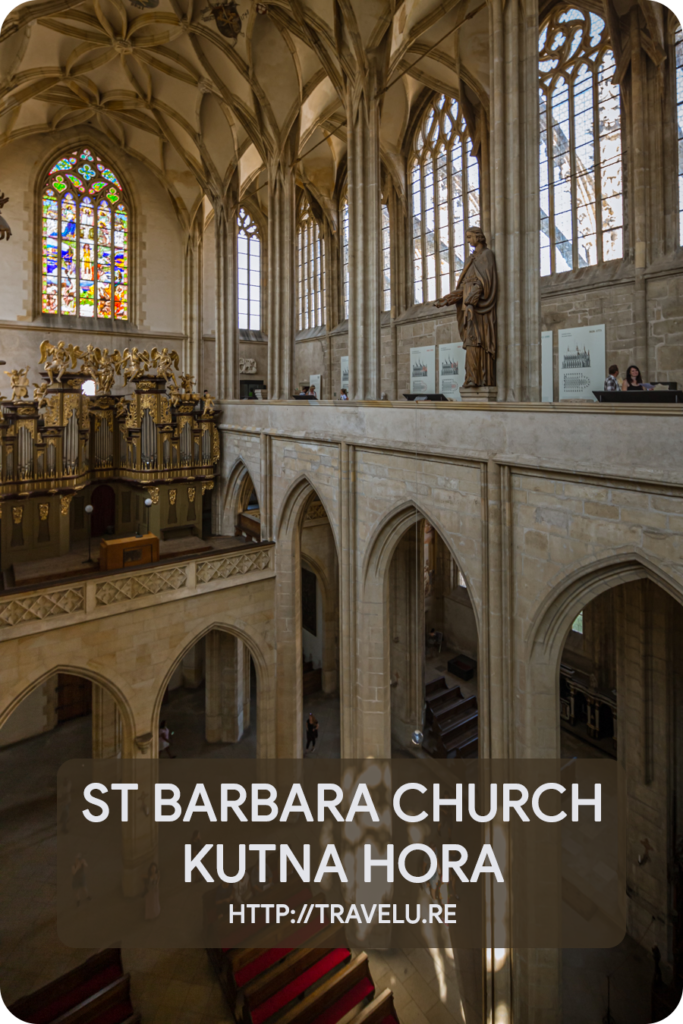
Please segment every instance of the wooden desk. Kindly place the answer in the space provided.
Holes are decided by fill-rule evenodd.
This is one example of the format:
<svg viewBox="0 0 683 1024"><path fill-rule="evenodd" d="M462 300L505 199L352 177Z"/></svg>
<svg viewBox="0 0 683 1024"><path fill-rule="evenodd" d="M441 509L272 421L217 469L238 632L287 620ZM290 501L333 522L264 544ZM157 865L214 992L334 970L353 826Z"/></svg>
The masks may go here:
<svg viewBox="0 0 683 1024"><path fill-rule="evenodd" d="M132 568L158 561L159 557L159 538L153 534L147 534L141 537L128 537L109 540L102 539L100 546L100 570L110 570Z"/></svg>

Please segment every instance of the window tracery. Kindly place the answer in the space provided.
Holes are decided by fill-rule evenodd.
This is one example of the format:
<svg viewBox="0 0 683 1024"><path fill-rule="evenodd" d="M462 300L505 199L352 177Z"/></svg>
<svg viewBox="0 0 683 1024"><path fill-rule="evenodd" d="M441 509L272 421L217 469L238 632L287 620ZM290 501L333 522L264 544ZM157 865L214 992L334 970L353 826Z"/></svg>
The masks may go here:
<svg viewBox="0 0 683 1024"><path fill-rule="evenodd" d="M389 210L387 204L382 204L381 213L382 243L382 288L383 292L382 307L383 311L391 311L391 260L390 237L390 223Z"/></svg>
<svg viewBox="0 0 683 1024"><path fill-rule="evenodd" d="M261 329L261 243L258 228L244 207L239 209L237 220L238 278L238 329L257 331Z"/></svg>
<svg viewBox="0 0 683 1024"><path fill-rule="evenodd" d="M48 173L42 196L42 313L105 319L127 320L129 316L129 212L124 200L125 190L117 176L92 150L78 148L56 161Z"/></svg>
<svg viewBox="0 0 683 1024"><path fill-rule="evenodd" d="M679 244L683 246L683 30L680 25L676 28L675 39L676 89L677 115L678 147L679 217Z"/></svg>
<svg viewBox="0 0 683 1024"><path fill-rule="evenodd" d="M427 113L417 134L411 171L413 235L414 303L420 303L441 297L454 289L467 255L465 237L468 226L480 223L480 181L478 160L472 151L472 144L460 106L456 100L443 95L438 97Z"/></svg>
<svg viewBox="0 0 683 1024"><path fill-rule="evenodd" d="M325 262L324 241L319 223L314 217L309 204L305 199L301 206L298 223L298 329L302 330L322 325L326 323L325 274Z"/></svg>
<svg viewBox="0 0 683 1024"><path fill-rule="evenodd" d="M346 195L342 201L341 218L341 224L342 230L341 234L342 246L342 285L343 307L343 319L348 320L350 307L349 298L349 281L350 277L349 268L349 207L348 198Z"/></svg>
<svg viewBox="0 0 683 1024"><path fill-rule="evenodd" d="M616 66L605 21L596 14L567 5L554 9L539 38L540 125L541 275L545 276L620 258L623 254L623 198L620 89L613 81Z"/></svg>

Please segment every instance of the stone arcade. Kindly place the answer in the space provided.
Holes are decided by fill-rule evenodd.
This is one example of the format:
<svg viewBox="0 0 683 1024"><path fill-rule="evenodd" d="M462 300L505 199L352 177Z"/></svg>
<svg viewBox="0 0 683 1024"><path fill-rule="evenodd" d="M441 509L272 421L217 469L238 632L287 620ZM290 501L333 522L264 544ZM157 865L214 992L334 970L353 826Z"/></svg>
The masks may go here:
<svg viewBox="0 0 683 1024"><path fill-rule="evenodd" d="M57 766L70 758L245 757L276 758L610 758L622 764L627 792L625 863L628 936L615 950L354 950L348 977L378 995L375 1010L406 1024L585 1024L612 1016L620 1024L646 1024L671 1012L683 985L683 468L683 181L678 153L683 130L683 34L674 14L653 0L275 0L202 3L182 0L35 0L11 12L0 31L0 359L4 360L0 432L0 772L10 782L0 798L0 991L9 1005L83 964L92 951L67 949L57 939L53 864L57 829L52 811ZM229 956L214 965L201 950L146 954L124 949L119 982L144 1024L232 1021L243 967ZM142 839L127 847L123 890L143 908L151 857ZM645 390L620 390L630 365L639 369ZM118 570L97 557L125 538ZM149 793L130 801L139 821L150 819ZM488 286L472 276L483 253L491 270ZM618 391L602 391L614 363Z"/></svg>

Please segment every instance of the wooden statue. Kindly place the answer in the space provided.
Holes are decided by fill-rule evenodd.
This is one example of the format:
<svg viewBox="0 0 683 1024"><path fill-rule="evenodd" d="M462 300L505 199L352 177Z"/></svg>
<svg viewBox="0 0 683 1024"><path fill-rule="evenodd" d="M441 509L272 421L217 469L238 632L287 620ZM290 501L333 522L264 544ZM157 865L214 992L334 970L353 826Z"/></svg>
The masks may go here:
<svg viewBox="0 0 683 1024"><path fill-rule="evenodd" d="M28 397L28 392L29 382L28 375L29 367L9 371L4 371L6 375L10 376L12 392L12 402L16 403Z"/></svg>
<svg viewBox="0 0 683 1024"><path fill-rule="evenodd" d="M10 227L6 220L0 214L0 240L10 240L12 233ZM9 201L9 197L5 197L4 193L0 193L0 211Z"/></svg>
<svg viewBox="0 0 683 1024"><path fill-rule="evenodd" d="M473 250L466 261L454 291L434 304L438 307L456 305L459 331L462 342L466 352L464 388L496 386L497 328L496 324L497 276L495 256L487 246L485 236L480 227L472 226L466 231L466 240Z"/></svg>
<svg viewBox="0 0 683 1024"><path fill-rule="evenodd" d="M50 382L44 382L38 385L36 384L33 385L34 391L33 397L34 401L37 401L37 407L39 411L48 404L47 395L46 396L47 391L50 386Z"/></svg>
<svg viewBox="0 0 683 1024"><path fill-rule="evenodd" d="M63 374L69 367L71 360L71 353L63 341L60 341L56 346L52 344L47 340L43 340L40 349L40 363L45 363L45 369L48 375L50 385L54 384L55 380L61 382Z"/></svg>

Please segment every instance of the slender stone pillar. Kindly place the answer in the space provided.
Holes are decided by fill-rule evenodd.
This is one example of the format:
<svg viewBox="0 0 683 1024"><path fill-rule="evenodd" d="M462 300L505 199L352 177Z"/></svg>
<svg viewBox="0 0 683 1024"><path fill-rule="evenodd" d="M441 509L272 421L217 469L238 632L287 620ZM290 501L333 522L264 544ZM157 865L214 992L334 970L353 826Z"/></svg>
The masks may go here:
<svg viewBox="0 0 683 1024"><path fill-rule="evenodd" d="M238 198L232 189L225 197L214 201L215 219L216 275L216 398L221 399L239 398L239 339L237 323L237 232L236 219Z"/></svg>
<svg viewBox="0 0 683 1024"><path fill-rule="evenodd" d="M423 525L419 522L410 527L398 543L389 569L390 607L390 697L391 731L398 744L407 747L414 729L420 728L424 701L424 631L425 627L424 584L422 571Z"/></svg>
<svg viewBox="0 0 683 1024"><path fill-rule="evenodd" d="M497 383L499 400L518 401L540 400L540 265L539 242L540 223L539 198L538 15L538 0L493 0L489 6L491 80L490 152L492 237L487 241L495 253L499 278Z"/></svg>
<svg viewBox="0 0 683 1024"><path fill-rule="evenodd" d="M291 161L283 160L271 162L268 185L269 201L268 277L268 386L267 391L269 399L287 399L291 397L294 387L294 348L296 280L297 267L296 248L296 218L295 177Z"/></svg>
<svg viewBox="0 0 683 1024"><path fill-rule="evenodd" d="M93 683L92 692L92 755L94 759L107 759L121 756L122 740L122 732L120 715L115 701L105 689Z"/></svg>
<svg viewBox="0 0 683 1024"><path fill-rule="evenodd" d="M201 227L196 221L185 244L184 263L184 285L183 304L184 338L181 364L184 372L193 374L198 388L203 388L202 374L203 370L202 362L203 310L202 282L203 244Z"/></svg>
<svg viewBox="0 0 683 1024"><path fill-rule="evenodd" d="M381 395L381 312L382 298L381 275L381 204L382 200L379 137L380 105L375 97L378 89L377 55L369 52L367 72L363 90L349 87L347 103L348 150L349 252L350 278L349 301L349 374L350 397L357 399L379 399Z"/></svg>
<svg viewBox="0 0 683 1024"><path fill-rule="evenodd" d="M213 630L206 638L206 649L205 734L207 742L235 743L240 740L244 732L243 713L243 658L239 656L244 647L234 636L219 630Z"/></svg>
<svg viewBox="0 0 683 1024"><path fill-rule="evenodd" d="M181 673L182 685L187 689L195 689L199 688L204 680L205 672L205 641L202 639L196 643L193 647L183 658L181 664Z"/></svg>

